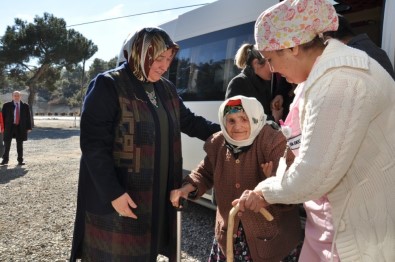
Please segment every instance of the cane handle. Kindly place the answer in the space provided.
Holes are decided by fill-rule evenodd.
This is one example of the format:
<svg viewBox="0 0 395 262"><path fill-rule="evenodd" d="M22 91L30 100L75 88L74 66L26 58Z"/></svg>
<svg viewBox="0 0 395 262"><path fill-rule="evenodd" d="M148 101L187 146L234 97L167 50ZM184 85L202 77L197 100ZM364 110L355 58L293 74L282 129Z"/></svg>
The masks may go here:
<svg viewBox="0 0 395 262"><path fill-rule="evenodd" d="M232 233L233 235L234 222L234 218L237 213L238 213L239 209L239 204L238 204L232 208L229 213L228 221L226 247L226 252L227 262L234 262L233 245L233 238ZM263 208L262 207L259 211L268 221L272 221L273 217L267 209Z"/></svg>

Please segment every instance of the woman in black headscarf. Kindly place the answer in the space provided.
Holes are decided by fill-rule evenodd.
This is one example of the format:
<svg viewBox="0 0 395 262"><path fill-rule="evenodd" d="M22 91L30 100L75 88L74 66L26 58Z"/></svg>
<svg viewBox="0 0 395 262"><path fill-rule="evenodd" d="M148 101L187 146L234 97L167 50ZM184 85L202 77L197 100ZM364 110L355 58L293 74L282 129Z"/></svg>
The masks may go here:
<svg viewBox="0 0 395 262"><path fill-rule="evenodd" d="M124 43L121 52L126 61L116 68L98 75L90 84L85 99L81 119L81 148L82 154L78 189L77 212L74 233L71 261L81 258L90 261L156 261L158 253L168 256L170 261L174 261L176 248L175 239L176 212L169 201L169 192L181 185L182 164L181 153L181 132L205 140L213 133L219 130L219 126L193 114L184 104L176 92L174 85L161 76L166 72L179 48L170 38L166 32L159 28L144 28L131 35Z"/></svg>

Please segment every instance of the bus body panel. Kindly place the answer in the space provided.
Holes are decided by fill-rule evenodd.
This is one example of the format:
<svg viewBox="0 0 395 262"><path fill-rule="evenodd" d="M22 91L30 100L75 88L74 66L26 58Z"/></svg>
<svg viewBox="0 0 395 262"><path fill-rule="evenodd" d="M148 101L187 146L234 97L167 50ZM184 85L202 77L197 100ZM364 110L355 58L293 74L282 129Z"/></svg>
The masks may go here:
<svg viewBox="0 0 395 262"><path fill-rule="evenodd" d="M395 30L394 26L395 22L395 1L391 0L386 0L385 2L384 17L383 25L382 42L382 47L387 53L392 63L394 69L395 67Z"/></svg>
<svg viewBox="0 0 395 262"><path fill-rule="evenodd" d="M181 15L176 19L161 25L160 27L167 31L174 41L178 42L179 41L213 32L227 28L255 21L261 13L261 12L280 1L276 0L219 0L212 3L185 13Z"/></svg>

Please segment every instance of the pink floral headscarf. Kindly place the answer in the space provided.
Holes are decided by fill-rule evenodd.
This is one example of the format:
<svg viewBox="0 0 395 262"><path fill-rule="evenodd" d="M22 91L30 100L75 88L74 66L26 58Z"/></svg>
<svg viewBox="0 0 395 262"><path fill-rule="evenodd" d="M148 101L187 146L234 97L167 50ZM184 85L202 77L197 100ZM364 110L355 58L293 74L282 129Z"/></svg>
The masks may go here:
<svg viewBox="0 0 395 262"><path fill-rule="evenodd" d="M255 25L255 38L257 49L261 51L271 51L289 48L306 43L314 39L316 36L328 31L336 31L338 27L338 19L336 11L331 3L326 0L286 0L271 7L263 12L258 18Z"/></svg>

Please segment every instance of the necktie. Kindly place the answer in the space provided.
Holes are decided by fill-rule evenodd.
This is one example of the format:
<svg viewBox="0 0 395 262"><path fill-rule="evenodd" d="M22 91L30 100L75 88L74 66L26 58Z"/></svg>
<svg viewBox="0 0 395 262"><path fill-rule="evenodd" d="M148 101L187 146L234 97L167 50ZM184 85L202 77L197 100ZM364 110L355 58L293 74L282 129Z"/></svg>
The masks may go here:
<svg viewBox="0 0 395 262"><path fill-rule="evenodd" d="M16 103L16 107L15 118L15 124L18 125L19 123L20 114L19 103Z"/></svg>

